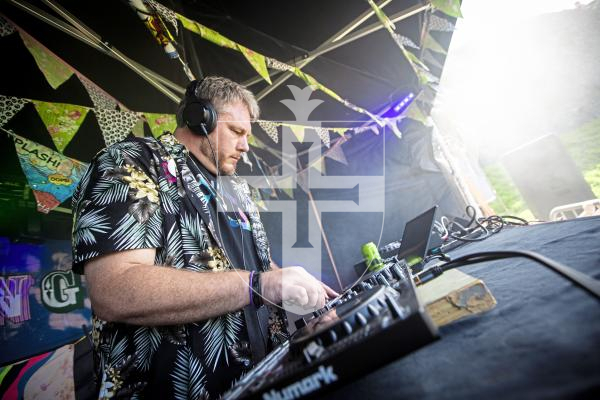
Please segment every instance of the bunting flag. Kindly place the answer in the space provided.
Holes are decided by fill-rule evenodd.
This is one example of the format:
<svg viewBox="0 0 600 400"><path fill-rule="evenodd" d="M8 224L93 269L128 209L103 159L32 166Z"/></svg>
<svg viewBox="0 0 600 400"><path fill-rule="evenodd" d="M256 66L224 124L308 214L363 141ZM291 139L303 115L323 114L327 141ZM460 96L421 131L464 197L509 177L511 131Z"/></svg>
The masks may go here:
<svg viewBox="0 0 600 400"><path fill-rule="evenodd" d="M0 16L0 37L4 37L9 35L15 32L16 30L13 25Z"/></svg>
<svg viewBox="0 0 600 400"><path fill-rule="evenodd" d="M238 49L244 56L247 60L260 75L266 81L270 84L272 84L266 63L265 56L259 53L257 53L239 44L237 44Z"/></svg>
<svg viewBox="0 0 600 400"><path fill-rule="evenodd" d="M40 117L44 123L57 149L62 153L79 129L90 108L70 104L54 103L44 102L33 100L32 101Z"/></svg>
<svg viewBox="0 0 600 400"><path fill-rule="evenodd" d="M183 27L199 35L204 39L220 46L232 49L241 52L246 58L252 66L267 82L271 83L267 68L267 66L273 66L275 69L289 71L301 79L310 86L314 86L354 111L367 115L379 124L383 126L383 122L376 116L364 109L353 104L342 98L330 89L321 84L312 76L301 71L299 68L290 66L251 50L233 41L213 30L203 25L180 14L176 13L177 17L182 23Z"/></svg>
<svg viewBox="0 0 600 400"><path fill-rule="evenodd" d="M368 0L373 10L374 10L380 21L387 29L389 33L411 66L418 78L420 83L424 85L428 85L440 81L430 73L428 67L416 56L405 48L402 37L395 32L393 28L386 23L387 17L383 12L372 0Z"/></svg>
<svg viewBox="0 0 600 400"><path fill-rule="evenodd" d="M308 166L315 169L324 176L326 174L325 167L325 162L324 157L320 157L311 164Z"/></svg>
<svg viewBox="0 0 600 400"><path fill-rule="evenodd" d="M144 121L141 117L136 123L132 129L132 134L137 137L144 137Z"/></svg>
<svg viewBox="0 0 600 400"><path fill-rule="evenodd" d="M36 199L38 211L47 213L71 196L86 169L88 164L67 157L47 147L24 138L16 134L12 134L16 150L21 166Z"/></svg>
<svg viewBox="0 0 600 400"><path fill-rule="evenodd" d="M423 60L434 66L435 66L441 69L443 66L435 57L430 50L425 49L423 52Z"/></svg>
<svg viewBox="0 0 600 400"><path fill-rule="evenodd" d="M392 36L397 45L402 44L403 46L407 46L418 50L419 46L414 43L410 38L400 35L395 32L392 32Z"/></svg>
<svg viewBox="0 0 600 400"><path fill-rule="evenodd" d="M70 78L74 71L65 63L44 46L32 37L23 31L19 31L20 36L24 44L31 54L39 68L52 88L56 89L63 83Z"/></svg>
<svg viewBox="0 0 600 400"><path fill-rule="evenodd" d="M22 109L24 105L28 103L29 101L25 99L9 96L0 95L0 127L4 126L10 119Z"/></svg>
<svg viewBox="0 0 600 400"><path fill-rule="evenodd" d="M270 68L281 71L294 72L294 67L269 57L266 57L266 63L268 68Z"/></svg>
<svg viewBox="0 0 600 400"><path fill-rule="evenodd" d="M415 100L408 108L406 112L406 116L407 118L415 120L422 123L426 125L428 124L427 116L423 112L418 104L419 103Z"/></svg>
<svg viewBox="0 0 600 400"><path fill-rule="evenodd" d="M345 137L344 133L350 129L348 128L329 128L329 130L337 134L342 137Z"/></svg>
<svg viewBox="0 0 600 400"><path fill-rule="evenodd" d="M285 177L275 177L276 181L276 188L281 190L285 192L289 197L293 199L294 197L294 190L293 185L294 181L292 176L287 176Z"/></svg>
<svg viewBox="0 0 600 400"><path fill-rule="evenodd" d="M427 33L422 44L424 48L439 53L446 55L447 51L434 39L430 32L427 32Z"/></svg>
<svg viewBox="0 0 600 400"><path fill-rule="evenodd" d="M303 143L304 141L305 134L305 130L304 126L287 124L283 126L289 127L292 132L299 142Z"/></svg>
<svg viewBox="0 0 600 400"><path fill-rule="evenodd" d="M346 158L341 145L343 141L340 141L331 147L329 151L326 152L324 156L348 166L348 162Z"/></svg>
<svg viewBox="0 0 600 400"><path fill-rule="evenodd" d="M175 115L171 114L147 113L143 113L148 123L153 136L157 138L164 133L164 131L174 132L177 126L176 117Z"/></svg>
<svg viewBox="0 0 600 400"><path fill-rule="evenodd" d="M78 74L78 78L86 90L96 109L116 110L117 106L117 101L105 92L94 83L82 75Z"/></svg>
<svg viewBox="0 0 600 400"><path fill-rule="evenodd" d="M431 14L429 17L429 23L428 27L430 31L435 31L450 32L454 31L455 27L451 22L444 18Z"/></svg>
<svg viewBox="0 0 600 400"><path fill-rule="evenodd" d="M177 36L178 32L177 14L173 11L159 3L154 0L144 0L145 4L146 3L152 8L164 19L171 24L175 31Z"/></svg>
<svg viewBox="0 0 600 400"><path fill-rule="evenodd" d="M319 127L313 127L316 132L318 136L328 149L330 147L330 143L329 130L325 128Z"/></svg>
<svg viewBox="0 0 600 400"><path fill-rule="evenodd" d="M275 143L278 143L278 137L277 124L271 121L263 120L256 120L259 125Z"/></svg>
<svg viewBox="0 0 600 400"><path fill-rule="evenodd" d="M431 0L431 4L433 7L450 16L458 18L462 18L460 6L460 0Z"/></svg>
<svg viewBox="0 0 600 400"><path fill-rule="evenodd" d="M106 146L109 146L122 140L129 134L139 118L139 114L135 112L127 111L124 112L115 110L99 109L94 109L97 119L103 135Z"/></svg>

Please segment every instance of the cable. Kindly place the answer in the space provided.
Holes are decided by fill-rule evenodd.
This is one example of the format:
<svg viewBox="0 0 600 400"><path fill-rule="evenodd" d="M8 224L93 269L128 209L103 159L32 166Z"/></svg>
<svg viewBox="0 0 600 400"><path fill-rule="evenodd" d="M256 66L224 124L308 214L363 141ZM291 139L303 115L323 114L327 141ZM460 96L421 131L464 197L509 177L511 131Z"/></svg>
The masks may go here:
<svg viewBox="0 0 600 400"><path fill-rule="evenodd" d="M523 257L538 262L547 267L586 291L600 300L600 281L595 279L572 268L542 255L531 251L489 251L487 252L478 252L459 257L451 261L441 265L437 265L422 272L415 277L416 284L420 285L439 276L446 271L460 266L464 266L482 262L515 257Z"/></svg>

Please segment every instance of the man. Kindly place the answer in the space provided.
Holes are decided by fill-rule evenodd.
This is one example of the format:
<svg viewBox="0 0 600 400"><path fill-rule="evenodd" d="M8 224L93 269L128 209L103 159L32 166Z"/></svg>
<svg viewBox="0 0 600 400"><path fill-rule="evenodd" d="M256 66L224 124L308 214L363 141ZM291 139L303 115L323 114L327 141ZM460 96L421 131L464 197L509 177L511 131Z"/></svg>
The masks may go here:
<svg viewBox="0 0 600 400"><path fill-rule="evenodd" d="M93 343L100 398L120 397L161 398L216 398L267 352L287 337L286 324L282 311L272 305L287 302L310 309L323 307L327 297L337 295L300 267L278 268L271 262L266 235L258 213L250 198L247 184L235 175L236 165L243 153L249 151L248 138L251 133L251 121L258 117L259 108L252 94L242 86L224 78L210 77L190 85L177 113L178 127L173 134L166 133L159 138L129 138L105 149L95 156L73 197L74 222L73 233L74 270L85 274L93 311Z"/></svg>

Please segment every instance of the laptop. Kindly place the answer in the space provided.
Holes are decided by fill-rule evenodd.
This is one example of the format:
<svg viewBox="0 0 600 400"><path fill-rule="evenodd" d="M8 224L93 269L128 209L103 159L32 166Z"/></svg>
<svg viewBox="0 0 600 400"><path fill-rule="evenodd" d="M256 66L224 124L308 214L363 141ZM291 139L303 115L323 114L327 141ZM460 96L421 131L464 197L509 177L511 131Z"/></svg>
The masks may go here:
<svg viewBox="0 0 600 400"><path fill-rule="evenodd" d="M429 249L429 245L438 206L436 205L406 223L401 242L396 254L390 252L380 254L384 259L396 255L398 260L405 262L414 272L425 257ZM354 266L355 270L359 276L363 275L367 267L364 260ZM377 272L369 272L363 276L362 280L366 279Z"/></svg>

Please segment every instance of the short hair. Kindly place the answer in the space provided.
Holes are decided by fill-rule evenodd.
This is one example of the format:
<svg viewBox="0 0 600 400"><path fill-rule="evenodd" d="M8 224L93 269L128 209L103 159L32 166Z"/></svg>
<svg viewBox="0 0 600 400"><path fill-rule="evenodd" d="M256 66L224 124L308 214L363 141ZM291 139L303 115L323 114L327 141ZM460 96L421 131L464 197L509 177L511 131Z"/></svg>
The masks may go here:
<svg viewBox="0 0 600 400"><path fill-rule="evenodd" d="M244 86L225 77L209 76L197 83L194 92L195 97L208 100L215 108L219 115L225 106L225 105L240 101L247 107L251 120L254 121L258 119L260 113L260 109L257 101L253 93ZM184 97L178 105L176 119L178 127L186 126L183 120L183 111L186 105L186 97Z"/></svg>

